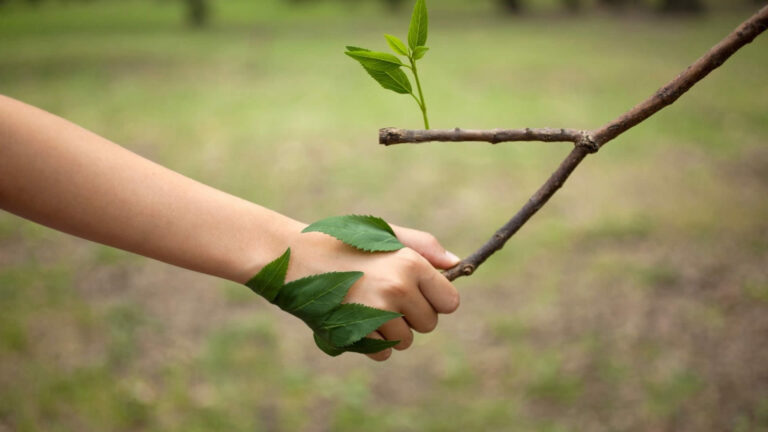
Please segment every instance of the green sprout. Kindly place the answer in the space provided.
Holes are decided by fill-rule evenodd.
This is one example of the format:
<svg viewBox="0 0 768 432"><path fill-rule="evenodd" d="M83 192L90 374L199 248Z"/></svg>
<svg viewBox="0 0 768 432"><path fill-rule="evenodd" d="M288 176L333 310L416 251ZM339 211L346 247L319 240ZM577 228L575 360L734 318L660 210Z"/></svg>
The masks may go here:
<svg viewBox="0 0 768 432"><path fill-rule="evenodd" d="M397 57L388 53L371 51L367 49L353 46L347 46L345 54L358 61L368 73L372 77L384 88L400 94L408 94L412 96L422 112L425 128L430 129L425 100L417 68L417 61L423 58L429 48L425 46L428 34L428 15L425 0L417 0L412 16L408 36L408 46L401 40L395 36L387 34L384 36L393 52L401 56L407 57L409 64L405 64ZM414 77L418 93L418 97L414 94L412 85L407 75L403 72L402 67L410 69Z"/></svg>

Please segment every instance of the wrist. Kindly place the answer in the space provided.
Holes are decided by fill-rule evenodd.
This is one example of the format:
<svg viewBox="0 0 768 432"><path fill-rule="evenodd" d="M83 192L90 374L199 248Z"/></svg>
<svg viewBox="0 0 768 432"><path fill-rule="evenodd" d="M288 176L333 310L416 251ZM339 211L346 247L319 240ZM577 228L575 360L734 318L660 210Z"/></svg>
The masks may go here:
<svg viewBox="0 0 768 432"><path fill-rule="evenodd" d="M307 225L286 216L262 207L254 205L258 210L253 214L252 222L244 235L234 243L241 245L233 248L230 257L230 276L226 278L235 282L243 284L249 280L255 275L267 264L271 262L284 253L286 249L295 244L300 233Z"/></svg>

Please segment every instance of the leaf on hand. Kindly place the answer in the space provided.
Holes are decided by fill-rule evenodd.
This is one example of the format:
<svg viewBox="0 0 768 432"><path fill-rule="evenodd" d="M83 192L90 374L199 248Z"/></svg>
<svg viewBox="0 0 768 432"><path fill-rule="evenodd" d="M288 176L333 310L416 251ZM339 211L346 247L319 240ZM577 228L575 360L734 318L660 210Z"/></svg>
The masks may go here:
<svg viewBox="0 0 768 432"><path fill-rule="evenodd" d="M278 294L284 284L286 275L291 252L289 247L284 254L275 260L263 267L262 270L245 284L255 292L272 302Z"/></svg>
<svg viewBox="0 0 768 432"><path fill-rule="evenodd" d="M385 72L373 70L368 68L364 68L372 78L373 78L384 88L400 94L408 94L412 93L412 87L408 77L400 68Z"/></svg>
<svg viewBox="0 0 768 432"><path fill-rule="evenodd" d="M330 235L355 248L369 252L389 252L398 250L405 247L396 237L391 227L383 219L373 216L351 215L326 218L314 223L305 228L302 232L320 232Z"/></svg>
<svg viewBox="0 0 768 432"><path fill-rule="evenodd" d="M324 321L326 315L339 306L352 285L363 276L363 272L336 272L310 276L287 283L280 292L275 301L280 308L298 317L304 321L312 328L320 326Z"/></svg>
<svg viewBox="0 0 768 432"><path fill-rule="evenodd" d="M366 337L345 348L346 351L367 354L376 353L395 346L401 341L397 340L393 341L369 338Z"/></svg>
<svg viewBox="0 0 768 432"><path fill-rule="evenodd" d="M347 51L345 54L361 63L365 68L383 72L392 71L404 65L398 58L391 54L379 52L357 50L359 51Z"/></svg>
<svg viewBox="0 0 768 432"><path fill-rule="evenodd" d="M337 347L347 347L353 344L372 332L388 321L402 316L402 314L378 309L359 304L343 304L333 311L327 316L320 329L316 330L320 337L325 338L333 345Z"/></svg>
<svg viewBox="0 0 768 432"><path fill-rule="evenodd" d="M284 254L264 267L258 274L246 282L247 286L284 310L302 319L314 332L315 342L321 350L334 357L346 351L370 354L395 346L400 341L386 341L364 337L389 320L402 316L398 313L377 309L359 304L342 304L351 286L363 276L363 272L337 272L310 276L286 284L285 279L292 250L287 249ZM397 250L404 247L397 239L391 227L383 220L377 217L353 215L329 218L308 226L303 232L324 232L360 249L373 252Z"/></svg>
<svg viewBox="0 0 768 432"><path fill-rule="evenodd" d="M340 348L335 346L325 339L316 333L314 333L314 340L318 348L319 348L324 352L329 355L335 357L345 352L346 352L346 348Z"/></svg>
<svg viewBox="0 0 768 432"><path fill-rule="evenodd" d="M424 57L424 56L429 49L428 47L423 46L419 46L415 48L413 52L413 56L414 60L418 60Z"/></svg>
<svg viewBox="0 0 768 432"><path fill-rule="evenodd" d="M426 44L428 33L428 15L425 0L417 0L416 4L414 8L409 29L408 41L411 49L414 50L419 46L423 46Z"/></svg>
<svg viewBox="0 0 768 432"><path fill-rule="evenodd" d="M373 354L393 347L401 341L392 341L369 338L366 337L358 341L353 344L343 348L337 347L332 344L327 340L315 333L314 338L316 345L324 352L329 355L334 357L346 352L352 352L364 354Z"/></svg>
<svg viewBox="0 0 768 432"><path fill-rule="evenodd" d="M388 34L384 34L385 37L391 49L396 53L404 56L408 56L408 49L405 45L403 41L401 41L398 37Z"/></svg>

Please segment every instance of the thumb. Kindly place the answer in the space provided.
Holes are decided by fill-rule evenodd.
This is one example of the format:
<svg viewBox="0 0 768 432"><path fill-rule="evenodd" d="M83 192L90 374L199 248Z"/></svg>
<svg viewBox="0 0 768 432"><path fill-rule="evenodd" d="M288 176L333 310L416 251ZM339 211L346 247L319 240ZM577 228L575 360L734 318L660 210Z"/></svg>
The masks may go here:
<svg viewBox="0 0 768 432"><path fill-rule="evenodd" d="M460 258L445 249L433 235L426 232L416 230L392 225L392 227L398 239L407 247L411 248L429 261L432 266L441 269L447 269L452 267L460 262Z"/></svg>

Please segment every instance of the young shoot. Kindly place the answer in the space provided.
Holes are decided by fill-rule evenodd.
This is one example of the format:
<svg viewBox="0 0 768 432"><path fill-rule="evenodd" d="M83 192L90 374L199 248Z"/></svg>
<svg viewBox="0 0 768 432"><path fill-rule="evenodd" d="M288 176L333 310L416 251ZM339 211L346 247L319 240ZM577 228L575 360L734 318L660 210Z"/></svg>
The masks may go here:
<svg viewBox="0 0 768 432"><path fill-rule="evenodd" d="M403 63L399 57L385 52L378 52L354 46L347 46L345 54L359 62L370 76L376 80L382 87L400 94L409 94L416 102L422 113L425 129L430 129L427 112L427 108L417 68L417 61L423 58L429 49L426 45L428 33L428 15L425 0L417 0L411 19L408 36L408 46L396 36L386 34L385 38L392 51L396 54L407 58L408 63ZM409 69L413 75L418 95L414 94L413 87L403 68Z"/></svg>

